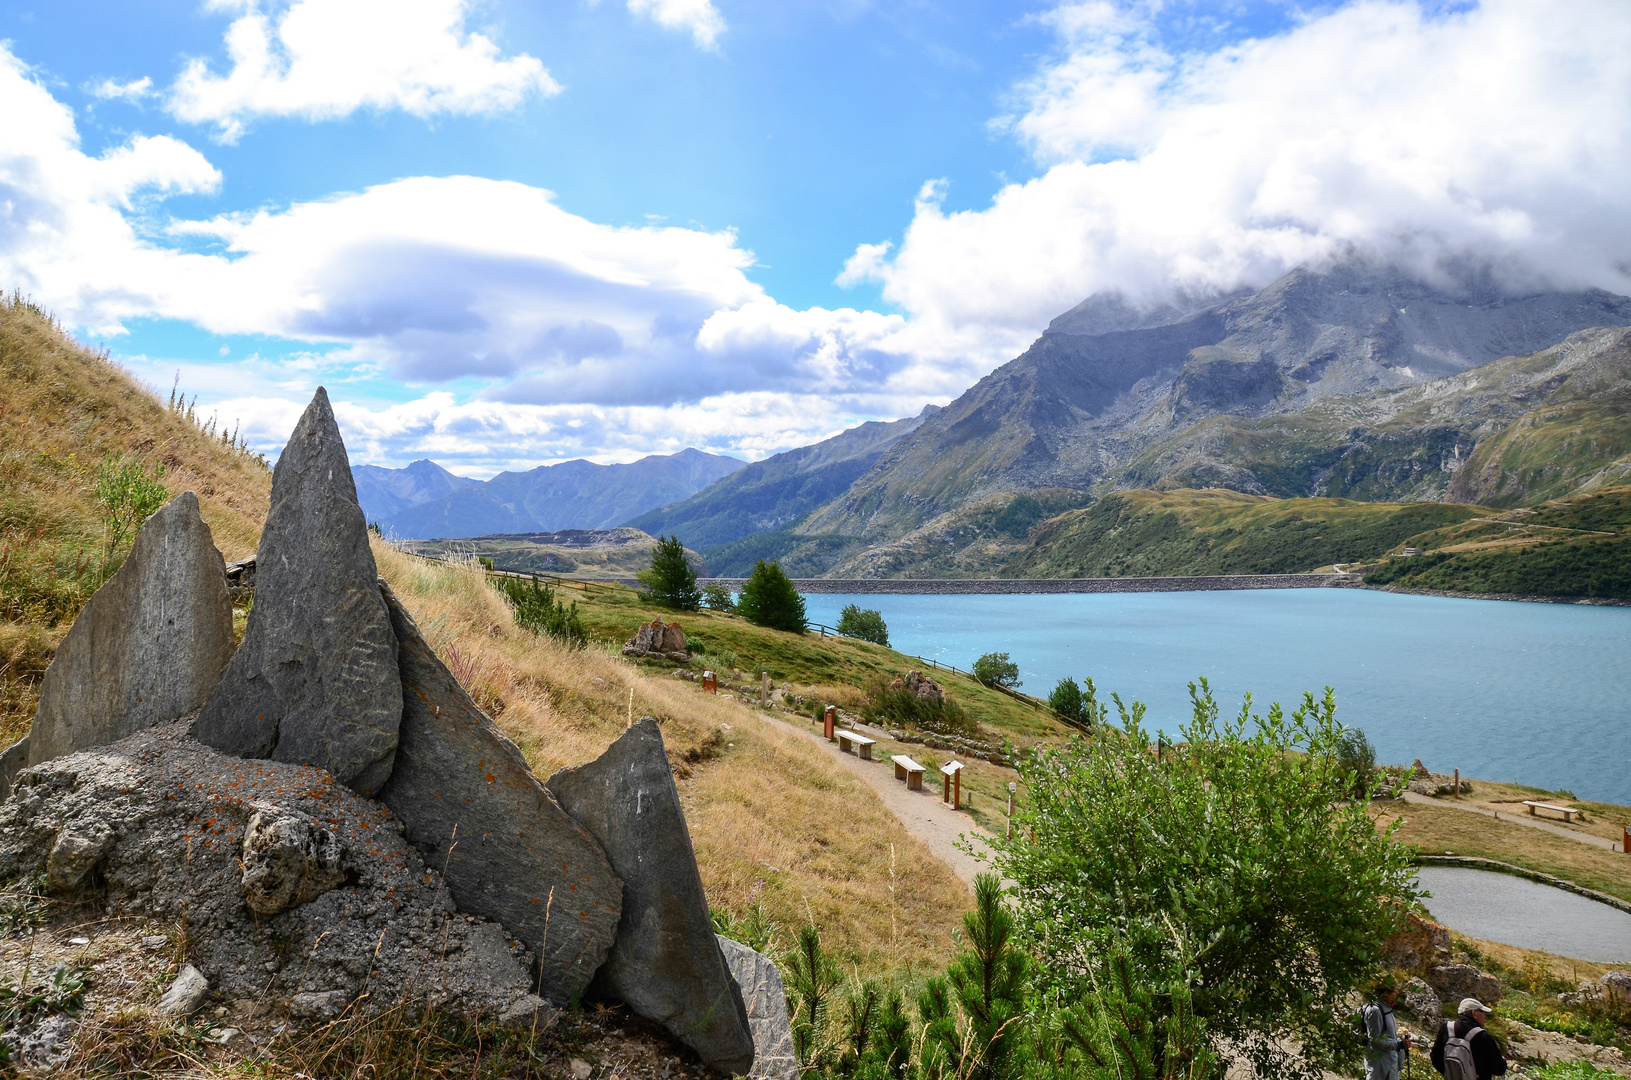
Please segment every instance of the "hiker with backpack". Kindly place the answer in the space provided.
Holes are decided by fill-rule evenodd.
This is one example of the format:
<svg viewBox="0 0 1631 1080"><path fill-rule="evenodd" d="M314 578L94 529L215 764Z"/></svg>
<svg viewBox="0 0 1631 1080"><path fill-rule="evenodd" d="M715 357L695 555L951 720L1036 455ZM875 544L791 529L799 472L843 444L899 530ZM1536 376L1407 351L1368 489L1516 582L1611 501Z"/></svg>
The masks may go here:
<svg viewBox="0 0 1631 1080"><path fill-rule="evenodd" d="M1365 1048L1365 1080L1399 1080L1409 1050L1410 1040L1408 1033L1401 1037L1397 1029L1395 1011L1398 995L1398 986L1392 978L1384 976L1376 985L1374 999L1363 1006L1360 1011Z"/></svg>
<svg viewBox="0 0 1631 1080"><path fill-rule="evenodd" d="M1496 1040L1485 1028L1491 1009L1472 997L1460 1001L1457 1018L1441 1026L1430 1054L1434 1068L1448 1080L1484 1080L1507 1073L1507 1063Z"/></svg>

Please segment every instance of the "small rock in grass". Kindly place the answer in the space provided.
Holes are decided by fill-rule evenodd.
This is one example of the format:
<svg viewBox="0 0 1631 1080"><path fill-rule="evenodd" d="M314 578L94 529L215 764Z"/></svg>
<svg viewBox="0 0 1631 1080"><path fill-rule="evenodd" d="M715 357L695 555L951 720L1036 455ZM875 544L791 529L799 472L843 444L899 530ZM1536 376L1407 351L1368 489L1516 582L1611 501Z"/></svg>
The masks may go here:
<svg viewBox="0 0 1631 1080"><path fill-rule="evenodd" d="M295 994L290 1000L289 1007L290 1015L298 1019L322 1021L332 1019L340 1014L346 1006L349 996L343 989L323 992L308 992Z"/></svg>
<svg viewBox="0 0 1631 1080"><path fill-rule="evenodd" d="M166 1015L181 1017L190 1015L200 1007L210 988L209 982L199 970L191 965L186 965L157 1004L158 1011Z"/></svg>
<svg viewBox="0 0 1631 1080"><path fill-rule="evenodd" d="M573 1058L569 1063L568 1069L573 1080L588 1080L594 1070L588 1062L578 1058Z"/></svg>

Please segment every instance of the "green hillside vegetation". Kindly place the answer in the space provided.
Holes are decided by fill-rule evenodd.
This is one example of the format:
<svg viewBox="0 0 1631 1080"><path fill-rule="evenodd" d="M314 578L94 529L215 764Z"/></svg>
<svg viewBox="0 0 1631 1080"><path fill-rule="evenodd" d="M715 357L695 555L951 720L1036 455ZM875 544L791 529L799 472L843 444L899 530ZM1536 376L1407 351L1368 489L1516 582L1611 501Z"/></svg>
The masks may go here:
<svg viewBox="0 0 1631 1080"><path fill-rule="evenodd" d="M1339 563L1375 560L1410 537L1434 528L1480 518L1491 513L1476 507L1430 503L1370 503L1331 499L1277 499L1217 490L1127 491L1107 496L1091 507L1058 516L1039 527L1028 549L1001 568L1006 577L1121 577L1226 574L1300 573Z"/></svg>

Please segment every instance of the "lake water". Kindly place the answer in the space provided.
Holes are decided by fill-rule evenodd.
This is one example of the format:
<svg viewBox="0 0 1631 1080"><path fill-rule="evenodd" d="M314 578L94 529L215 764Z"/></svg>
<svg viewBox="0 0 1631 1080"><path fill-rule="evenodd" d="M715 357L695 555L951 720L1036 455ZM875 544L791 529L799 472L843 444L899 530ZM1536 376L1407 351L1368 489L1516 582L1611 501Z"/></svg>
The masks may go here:
<svg viewBox="0 0 1631 1080"><path fill-rule="evenodd" d="M1578 959L1609 963L1631 962L1631 914L1578 895L1509 874L1459 867L1423 866L1418 869L1419 884L1434 895L1424 901L1434 920L1467 936Z"/></svg>
<svg viewBox="0 0 1631 1080"><path fill-rule="evenodd" d="M1187 682L1205 675L1225 712L1236 709L1247 690L1260 713L1274 700L1293 708L1304 691L1335 687L1340 721L1364 729L1384 764L1420 758L1432 770L1572 790L1580 797L1631 803L1631 608L1453 599L1327 588L1318 589L1071 595L806 595L808 618L832 626L848 602L883 612L894 648L967 670L983 652L1007 652L1020 667L1025 691L1044 697L1059 678L1092 676L1105 702L1111 690L1149 705L1151 725L1172 733L1189 713Z"/></svg>

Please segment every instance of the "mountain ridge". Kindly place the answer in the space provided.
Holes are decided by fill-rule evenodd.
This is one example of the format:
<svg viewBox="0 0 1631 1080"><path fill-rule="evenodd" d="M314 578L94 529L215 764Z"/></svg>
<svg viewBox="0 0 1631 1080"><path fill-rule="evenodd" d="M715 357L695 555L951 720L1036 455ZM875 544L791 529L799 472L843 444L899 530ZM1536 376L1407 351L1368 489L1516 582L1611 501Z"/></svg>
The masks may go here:
<svg viewBox="0 0 1631 1080"><path fill-rule="evenodd" d="M640 513L684 498L746 465L741 460L689 448L673 455L650 455L629 464L600 465L581 458L520 472L502 472L484 482L458 477L425 458L399 470L366 465L352 467L360 502L368 519L379 524L389 537L415 540L558 531L565 529L611 529Z"/></svg>

